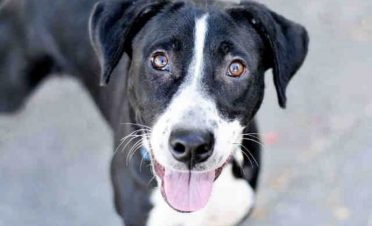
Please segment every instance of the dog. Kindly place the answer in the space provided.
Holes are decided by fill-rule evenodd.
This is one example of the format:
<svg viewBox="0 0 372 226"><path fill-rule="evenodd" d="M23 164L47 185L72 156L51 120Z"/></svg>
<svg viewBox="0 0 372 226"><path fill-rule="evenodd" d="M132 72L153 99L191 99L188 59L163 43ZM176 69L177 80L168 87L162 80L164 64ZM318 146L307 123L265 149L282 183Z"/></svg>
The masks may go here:
<svg viewBox="0 0 372 226"><path fill-rule="evenodd" d="M303 63L308 51L309 37L304 27L272 11L262 4L251 1L231 2L208 1L130 0L100 1L92 0L13 0L0 3L0 111L10 113L19 109L33 90L50 74L70 74L79 79L90 94L113 131L115 149L111 165L111 172L116 210L126 226L226 226L237 225L247 217L253 208L260 167L260 143L255 117L264 97L264 74L268 69L272 69L279 104L283 109L286 105L286 86Z"/></svg>

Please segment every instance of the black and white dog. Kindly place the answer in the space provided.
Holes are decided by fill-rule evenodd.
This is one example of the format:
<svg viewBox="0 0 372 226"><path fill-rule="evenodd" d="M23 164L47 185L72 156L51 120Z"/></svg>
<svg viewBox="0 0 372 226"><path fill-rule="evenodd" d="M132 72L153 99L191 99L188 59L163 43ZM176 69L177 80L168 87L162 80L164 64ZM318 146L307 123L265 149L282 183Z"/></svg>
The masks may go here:
<svg viewBox="0 0 372 226"><path fill-rule="evenodd" d="M273 68L273 75L280 107L285 107L286 99L285 91L290 80L304 61L308 46L308 35L303 27L279 15L258 3L250 1L231 3L211 1L129 0L101 1L92 0L13 0L1 2L0 17L0 110L4 112L14 111L23 103L27 95L49 74L57 72L71 74L80 79L90 93L114 132L115 150L111 170L116 208L127 226L225 226L236 225L248 215L253 206L260 161L260 149L254 117L262 102L264 94L264 72Z"/></svg>

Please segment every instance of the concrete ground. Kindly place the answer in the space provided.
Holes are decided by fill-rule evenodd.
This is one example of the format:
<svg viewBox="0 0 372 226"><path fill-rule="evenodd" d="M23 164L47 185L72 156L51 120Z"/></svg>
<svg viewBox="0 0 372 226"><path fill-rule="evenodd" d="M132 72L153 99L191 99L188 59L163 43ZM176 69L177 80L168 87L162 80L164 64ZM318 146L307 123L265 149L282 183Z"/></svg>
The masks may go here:
<svg viewBox="0 0 372 226"><path fill-rule="evenodd" d="M266 4L287 17L304 24L310 32L311 40L310 53L304 66L289 86L288 95L289 100L287 111L280 110L277 104L270 73L267 74L267 90L265 102L259 113L260 128L265 140L263 168L256 210L244 226L372 226L372 85L372 0L341 1L337 0L261 0ZM32 97L23 111L15 115L0 117L0 226L50 226L85 226L120 225L120 221L113 210L111 187L109 180L109 162L112 151L111 134L89 97L76 81L66 78L48 79Z"/></svg>

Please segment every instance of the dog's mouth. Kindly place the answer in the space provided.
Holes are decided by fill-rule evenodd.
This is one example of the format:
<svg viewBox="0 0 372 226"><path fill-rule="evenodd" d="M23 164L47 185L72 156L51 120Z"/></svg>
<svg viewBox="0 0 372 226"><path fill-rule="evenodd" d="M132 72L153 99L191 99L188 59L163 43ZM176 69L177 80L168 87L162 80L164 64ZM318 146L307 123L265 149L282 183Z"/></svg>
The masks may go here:
<svg viewBox="0 0 372 226"><path fill-rule="evenodd" d="M195 212L205 207L210 197L214 181L218 178L222 171L224 166L231 160L229 158L222 166L210 171L199 172L197 171L179 171L167 169L155 160L154 161L154 170L156 175L160 178L161 182L160 186L161 188L161 194L170 207L180 212Z"/></svg>

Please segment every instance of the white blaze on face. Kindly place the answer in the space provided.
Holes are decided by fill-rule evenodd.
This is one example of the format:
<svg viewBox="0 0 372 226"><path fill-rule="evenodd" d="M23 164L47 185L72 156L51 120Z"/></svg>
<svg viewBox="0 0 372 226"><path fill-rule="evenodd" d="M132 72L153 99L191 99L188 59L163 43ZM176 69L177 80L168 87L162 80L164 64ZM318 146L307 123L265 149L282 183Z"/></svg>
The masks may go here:
<svg viewBox="0 0 372 226"><path fill-rule="evenodd" d="M195 170L206 171L218 168L228 159L235 147L234 143L240 143L243 129L238 120L230 121L222 117L218 110L214 99L208 95L203 86L204 68L205 46L208 30L208 13L196 19L194 33L194 42L193 57L189 66L188 72L184 81L180 86L178 91L173 97L169 105L165 110L158 118L153 127L150 139L150 144L145 145L152 148L154 158L164 167L176 170L188 170L186 165L174 159L171 154L168 142L171 133L175 128L198 129L209 130L214 134L215 140L215 145L212 156L205 162L195 166Z"/></svg>

